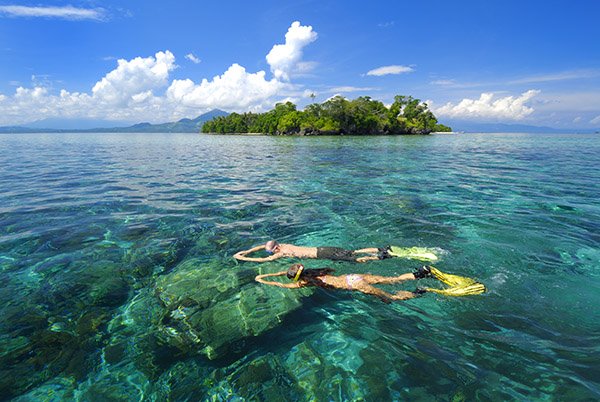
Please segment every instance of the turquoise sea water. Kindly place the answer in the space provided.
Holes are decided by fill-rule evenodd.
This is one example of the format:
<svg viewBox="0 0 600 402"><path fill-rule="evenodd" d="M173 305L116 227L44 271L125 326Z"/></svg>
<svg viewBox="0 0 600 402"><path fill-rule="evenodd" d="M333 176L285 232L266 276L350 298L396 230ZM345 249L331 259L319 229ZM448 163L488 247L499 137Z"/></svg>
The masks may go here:
<svg viewBox="0 0 600 402"><path fill-rule="evenodd" d="M600 393L600 135L467 134L450 136L289 138L155 134L29 134L0 136L0 399L31 400L559 400L598 400ZM363 294L317 289L296 291L255 284L256 273L285 270L294 260L261 264L236 262L231 255L272 238L301 245L355 248L387 245L437 247L443 258L435 265L443 271L475 277L488 286L488 294L454 299L431 294L410 301L387 304ZM418 261L395 259L361 264L307 261L309 267L333 266L340 273L402 274L420 266ZM415 289L416 283L385 287L387 291ZM440 286L429 278L417 285Z"/></svg>

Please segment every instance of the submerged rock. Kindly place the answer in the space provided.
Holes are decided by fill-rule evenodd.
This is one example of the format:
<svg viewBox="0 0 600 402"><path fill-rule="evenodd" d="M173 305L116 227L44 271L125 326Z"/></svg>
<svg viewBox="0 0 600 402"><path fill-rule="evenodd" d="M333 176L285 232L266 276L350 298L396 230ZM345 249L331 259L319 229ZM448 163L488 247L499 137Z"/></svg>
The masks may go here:
<svg viewBox="0 0 600 402"><path fill-rule="evenodd" d="M91 262L83 260L75 264L72 264L69 270L61 271L47 277L39 286L39 290L34 293L33 300L38 304L43 306L50 314L73 319L82 312L88 311L93 308L116 307L124 303L128 298L131 285L124 276L121 265L111 261L103 260Z"/></svg>
<svg viewBox="0 0 600 402"><path fill-rule="evenodd" d="M296 292L249 283L249 276L234 270L224 270L217 267L204 264L199 259L190 259L179 264L170 274L160 277L156 284L156 295L167 309L161 323L160 335L163 340L185 353L203 352L209 359L214 359L236 350L243 342L245 338L259 335L278 325L283 316L300 307L300 292Z"/></svg>
<svg viewBox="0 0 600 402"><path fill-rule="evenodd" d="M145 394L150 385L148 379L131 365L115 368L110 371L104 371L98 374L92 381L81 384L78 391L79 400L92 402L117 401L138 401L145 400Z"/></svg>
<svg viewBox="0 0 600 402"><path fill-rule="evenodd" d="M23 395L20 396L13 399L14 402L29 402L33 401L56 402L74 399L74 391L76 387L76 382L74 378L70 377L57 377L46 382L40 386Z"/></svg>
<svg viewBox="0 0 600 402"><path fill-rule="evenodd" d="M154 392L153 397L159 401L197 401L218 400L212 396L215 395L207 393L214 384L211 373L214 369L202 365L199 359L190 359L175 363L169 369L164 371L158 379L154 383L153 390Z"/></svg>
<svg viewBox="0 0 600 402"><path fill-rule="evenodd" d="M176 358L177 349L156 341L161 318L164 313L164 309L151 291L145 288L139 292L115 314L107 325L107 338L101 351L102 359L102 369L111 372L117 367L123 367L131 364L145 377L154 379L162 370Z"/></svg>
<svg viewBox="0 0 600 402"><path fill-rule="evenodd" d="M153 275L164 271L168 271L179 262L191 245L190 241L186 239L169 238L171 239L151 239L148 243L129 249L123 259L123 263L127 268L127 273L138 280L147 279Z"/></svg>
<svg viewBox="0 0 600 402"><path fill-rule="evenodd" d="M85 377L98 362L99 356L98 349L104 342L106 335L106 326L112 314L112 309L127 299L129 292L129 286L121 274L120 265L106 260L92 261L84 259L75 261L75 256L61 255L36 265L29 271L35 280L28 283L23 275L12 277L0 294L8 300L0 309L3 319L0 325L3 335L0 339L0 396L17 396L59 375L79 380ZM20 294L22 299L17 302L13 301L15 294Z"/></svg>
<svg viewBox="0 0 600 402"><path fill-rule="evenodd" d="M242 399L244 395L253 395L255 400L301 400L304 394L292 375L287 371L281 360L277 355L269 353L258 357L247 362L239 362L227 368L215 370L212 375L214 384L210 391L211 395L216 395L217 399L229 399L228 395L235 395ZM313 398L306 398L307 401Z"/></svg>

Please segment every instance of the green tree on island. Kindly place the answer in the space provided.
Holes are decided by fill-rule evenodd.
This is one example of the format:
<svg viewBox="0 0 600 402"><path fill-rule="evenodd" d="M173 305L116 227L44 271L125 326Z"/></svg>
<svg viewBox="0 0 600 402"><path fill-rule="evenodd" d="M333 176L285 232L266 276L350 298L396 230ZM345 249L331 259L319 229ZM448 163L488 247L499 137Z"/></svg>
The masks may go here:
<svg viewBox="0 0 600 402"><path fill-rule="evenodd" d="M354 135L409 134L428 134L433 131L450 132L451 128L439 123L426 104L410 96L396 96L392 105L388 108L381 102L366 96L350 100L337 95L321 104L315 103L309 105L300 112L292 102L278 103L273 110L263 113L233 113L224 117L217 117L203 125L202 133L258 133L274 135L337 135L341 134Z"/></svg>

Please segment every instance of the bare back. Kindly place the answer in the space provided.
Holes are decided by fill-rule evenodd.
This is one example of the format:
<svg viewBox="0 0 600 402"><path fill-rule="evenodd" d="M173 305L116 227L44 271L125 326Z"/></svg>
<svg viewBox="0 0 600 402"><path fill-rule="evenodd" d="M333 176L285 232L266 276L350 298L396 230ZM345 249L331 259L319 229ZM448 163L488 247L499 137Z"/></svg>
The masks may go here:
<svg viewBox="0 0 600 402"><path fill-rule="evenodd" d="M317 247L311 247L297 246L290 244L279 244L279 252L276 254L282 257L308 258L313 259L317 258Z"/></svg>
<svg viewBox="0 0 600 402"><path fill-rule="evenodd" d="M342 289L347 289L346 278L348 275L337 276L331 275L323 275L315 278L325 284L333 288ZM304 281L301 286L312 286L310 285L319 286L313 282Z"/></svg>

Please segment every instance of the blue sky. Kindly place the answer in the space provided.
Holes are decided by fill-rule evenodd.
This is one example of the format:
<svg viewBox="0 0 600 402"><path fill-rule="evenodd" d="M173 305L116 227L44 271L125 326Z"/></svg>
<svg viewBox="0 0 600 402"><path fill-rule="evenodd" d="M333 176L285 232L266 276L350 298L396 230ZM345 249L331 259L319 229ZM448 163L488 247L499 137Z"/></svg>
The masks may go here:
<svg viewBox="0 0 600 402"><path fill-rule="evenodd" d="M321 102L338 93L350 98L366 95L390 104L396 94L411 95L427 102L442 122L446 119L543 125L562 128L600 128L600 1L368 1L271 1L253 2L143 1L0 1L0 125L21 124L44 118L84 118L136 122L160 122L195 116L217 107L228 111L269 110L278 101L290 100L301 106L311 102L311 93Z"/></svg>

